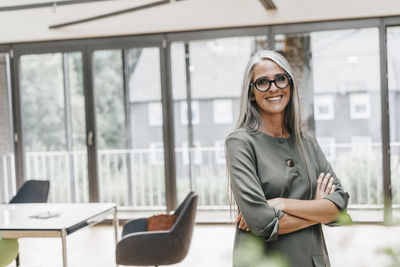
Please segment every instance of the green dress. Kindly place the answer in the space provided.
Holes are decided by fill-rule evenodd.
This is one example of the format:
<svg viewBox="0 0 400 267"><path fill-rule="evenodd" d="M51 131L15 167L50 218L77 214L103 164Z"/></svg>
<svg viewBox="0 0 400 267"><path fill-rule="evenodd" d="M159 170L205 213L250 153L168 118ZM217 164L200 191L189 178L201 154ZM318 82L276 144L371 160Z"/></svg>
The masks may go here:
<svg viewBox="0 0 400 267"><path fill-rule="evenodd" d="M246 256L241 252L244 248L246 241L251 237L262 241L265 255L281 255L289 262L289 266L297 267L330 266L329 260L321 224L317 224L295 232L278 236L279 220L284 214L281 210L267 204L266 199L281 197L307 200L314 198L318 175L322 172L333 174L336 190L325 198L333 202L341 210L346 210L349 196L343 189L331 166L325 157L315 138L309 135L304 138L304 144L310 167L311 186L306 174L305 164L299 153L293 133L288 139L269 136L262 132L240 129L227 138L225 144L232 190L238 207L251 231L247 232L237 228L234 245L233 266L244 266L239 262Z"/></svg>

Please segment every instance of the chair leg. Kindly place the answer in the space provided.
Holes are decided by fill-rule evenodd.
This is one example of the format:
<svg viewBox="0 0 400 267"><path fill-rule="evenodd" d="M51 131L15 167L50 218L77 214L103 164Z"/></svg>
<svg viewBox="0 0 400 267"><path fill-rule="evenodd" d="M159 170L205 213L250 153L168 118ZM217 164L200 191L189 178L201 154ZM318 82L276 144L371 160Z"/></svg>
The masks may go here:
<svg viewBox="0 0 400 267"><path fill-rule="evenodd" d="M15 260L16 261L16 265L17 267L20 266L20 261L19 254L18 254Z"/></svg>

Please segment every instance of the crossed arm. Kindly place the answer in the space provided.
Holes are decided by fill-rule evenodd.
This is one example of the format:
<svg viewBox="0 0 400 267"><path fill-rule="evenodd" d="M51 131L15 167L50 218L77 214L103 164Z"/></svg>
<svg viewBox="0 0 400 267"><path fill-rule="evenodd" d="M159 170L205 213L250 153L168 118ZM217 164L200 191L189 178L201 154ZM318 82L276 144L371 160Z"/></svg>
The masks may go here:
<svg viewBox="0 0 400 267"><path fill-rule="evenodd" d="M303 200L283 198L276 198L267 200L267 203L274 207L281 209L286 214L279 219L279 227L278 234L285 234L297 231L319 223L328 223L334 221L339 213L339 210L334 203L329 200L322 198L335 191L335 186L333 183L333 179L328 172L328 174L321 173L318 178L315 198L312 200ZM239 223L239 228L243 230L250 231L250 228L247 226L240 212L235 223Z"/></svg>

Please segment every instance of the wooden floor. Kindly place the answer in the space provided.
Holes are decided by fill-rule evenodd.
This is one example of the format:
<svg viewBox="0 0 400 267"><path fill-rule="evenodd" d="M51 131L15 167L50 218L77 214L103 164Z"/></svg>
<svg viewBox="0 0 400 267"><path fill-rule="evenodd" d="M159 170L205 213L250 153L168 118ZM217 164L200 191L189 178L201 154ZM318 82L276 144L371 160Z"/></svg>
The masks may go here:
<svg viewBox="0 0 400 267"><path fill-rule="evenodd" d="M364 225L336 227L325 227L324 230L332 265L334 267L380 267L389 266L390 258L378 251L384 248L393 248L400 253L400 226L391 227ZM231 266L232 247L234 232L233 227L225 225L196 225L190 250L183 262L169 266L182 267L226 267ZM113 227L109 226L94 226L74 233L67 238L68 254L69 267L108 267L115 266ZM61 241L57 238L34 238L30 239L20 239L21 267L56 267L61 266L62 260L61 255Z"/></svg>

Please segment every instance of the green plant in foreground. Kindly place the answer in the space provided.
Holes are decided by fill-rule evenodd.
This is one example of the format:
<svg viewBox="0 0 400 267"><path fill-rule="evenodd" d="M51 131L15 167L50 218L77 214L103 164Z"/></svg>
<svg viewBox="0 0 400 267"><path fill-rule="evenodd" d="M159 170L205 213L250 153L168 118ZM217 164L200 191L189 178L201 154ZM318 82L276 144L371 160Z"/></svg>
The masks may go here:
<svg viewBox="0 0 400 267"><path fill-rule="evenodd" d="M378 252L381 253L386 254L391 260L391 264L387 266L389 267L396 267L400 266L400 249L394 250L396 249L390 248L382 248L384 249L379 249Z"/></svg>
<svg viewBox="0 0 400 267"><path fill-rule="evenodd" d="M248 236L245 241L239 248L235 249L235 253L234 257L239 266L258 267L290 267L288 260L281 254L277 253L268 253L268 255L265 254L263 241L260 238L252 236Z"/></svg>

